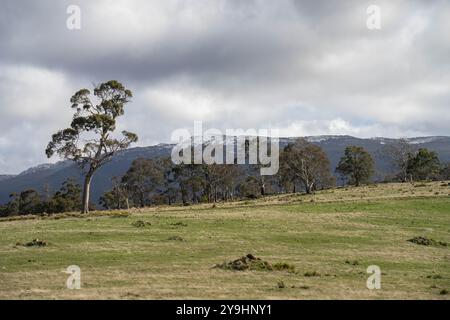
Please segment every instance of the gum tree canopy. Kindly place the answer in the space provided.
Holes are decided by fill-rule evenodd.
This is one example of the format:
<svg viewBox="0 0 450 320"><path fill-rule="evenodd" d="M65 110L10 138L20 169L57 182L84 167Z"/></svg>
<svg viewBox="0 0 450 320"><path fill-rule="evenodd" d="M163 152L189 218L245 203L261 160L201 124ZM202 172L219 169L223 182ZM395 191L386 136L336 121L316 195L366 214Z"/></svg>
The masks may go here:
<svg viewBox="0 0 450 320"><path fill-rule="evenodd" d="M83 171L85 178L83 193L83 205L82 212L85 213L89 212L89 203L90 185L94 174L97 169L110 160L115 153L129 147L131 143L135 142L139 139L136 134L126 131L122 131L122 137L119 139L112 137L112 133L116 130L116 119L124 114L124 105L129 102L133 93L117 81L112 80L99 85L94 88L94 94L95 100L91 100L91 92L87 89L81 89L73 95L70 101L75 112L70 127L62 130L53 135L47 147L46 152L48 158L52 157L55 153L62 158L72 160L79 164Z"/></svg>

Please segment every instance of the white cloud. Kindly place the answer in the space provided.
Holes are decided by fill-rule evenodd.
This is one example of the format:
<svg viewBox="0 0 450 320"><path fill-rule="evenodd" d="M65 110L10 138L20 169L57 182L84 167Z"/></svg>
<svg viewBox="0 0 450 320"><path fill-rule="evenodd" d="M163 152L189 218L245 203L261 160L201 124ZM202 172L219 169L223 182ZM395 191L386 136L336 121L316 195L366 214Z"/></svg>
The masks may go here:
<svg viewBox="0 0 450 320"><path fill-rule="evenodd" d="M44 69L30 66L14 65L0 65L0 90L2 93L0 100L2 107L0 111L3 119L10 117L23 121L46 118L55 114L55 106L63 101L68 101L67 92L67 83L65 75L59 72L54 72ZM5 127L8 123L2 123Z"/></svg>
<svg viewBox="0 0 450 320"><path fill-rule="evenodd" d="M69 101L72 89L65 75L59 72L53 72L48 70L30 66L22 66L0 65L0 126L2 130L0 140L0 155L1 173L16 173L38 162L46 161L44 152L46 144L50 139L52 132L65 125L70 121L71 116L69 110L70 106Z"/></svg>

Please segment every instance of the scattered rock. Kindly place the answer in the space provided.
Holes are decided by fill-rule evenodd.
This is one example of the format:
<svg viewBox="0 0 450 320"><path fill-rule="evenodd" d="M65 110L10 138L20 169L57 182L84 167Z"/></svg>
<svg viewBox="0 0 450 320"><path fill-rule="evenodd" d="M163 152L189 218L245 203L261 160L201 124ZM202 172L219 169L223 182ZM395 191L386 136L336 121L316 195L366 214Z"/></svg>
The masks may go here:
<svg viewBox="0 0 450 320"><path fill-rule="evenodd" d="M418 245L431 246L448 246L448 244L444 242L433 240L435 239L430 239L423 237L418 236L420 237L415 237L411 239L407 240L407 241Z"/></svg>
<svg viewBox="0 0 450 320"><path fill-rule="evenodd" d="M148 226L151 226L151 223L146 221L139 220L134 222L133 221L132 226L136 227L141 228Z"/></svg>
<svg viewBox="0 0 450 320"><path fill-rule="evenodd" d="M179 236L172 236L167 239L170 241L186 241L185 239Z"/></svg>
<svg viewBox="0 0 450 320"><path fill-rule="evenodd" d="M272 265L268 262L256 257L251 254L247 254L247 255L235 260L214 265L213 268L218 268L226 270L242 271L246 270L267 271L287 271L291 272L295 271L295 267L286 263L277 263Z"/></svg>
<svg viewBox="0 0 450 320"><path fill-rule="evenodd" d="M359 265L359 261L355 260L351 261L350 260L346 260L345 263L348 264L352 265L354 266Z"/></svg>
<svg viewBox="0 0 450 320"><path fill-rule="evenodd" d="M169 225L176 226L181 226L186 227L188 226L187 223L181 222L175 222L177 223L172 223Z"/></svg>
<svg viewBox="0 0 450 320"><path fill-rule="evenodd" d="M33 239L32 241L25 243L25 245L23 246L30 247L44 247L48 245L47 241L37 239Z"/></svg>

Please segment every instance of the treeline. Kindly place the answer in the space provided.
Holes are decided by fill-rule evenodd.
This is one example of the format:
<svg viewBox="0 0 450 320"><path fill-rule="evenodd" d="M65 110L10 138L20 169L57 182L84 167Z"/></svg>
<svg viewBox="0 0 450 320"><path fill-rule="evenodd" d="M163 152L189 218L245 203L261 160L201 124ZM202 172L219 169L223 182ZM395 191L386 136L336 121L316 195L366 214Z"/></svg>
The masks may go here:
<svg viewBox="0 0 450 320"><path fill-rule="evenodd" d="M120 209L165 204L182 203L186 205L194 203L225 201L246 198L257 198L269 194L302 192L311 193L317 190L336 186L336 179L332 173L328 157L320 147L303 139L299 139L284 148L280 155L280 168L277 175L269 176L261 176L259 165L174 165L170 159L135 159L125 176L113 178L113 189L101 196L101 205L107 209ZM441 165L437 153L424 149L415 150L405 141L401 140L396 144L391 144L382 151L389 158L398 171L395 176L386 178L387 181L450 180L450 165ZM335 171L344 184L359 185L371 182L375 171L373 158L363 147L349 146L344 150L344 155L339 162ZM406 155L402 158L398 155Z"/></svg>
<svg viewBox="0 0 450 320"><path fill-rule="evenodd" d="M75 183L72 179L67 179L62 185L59 191L50 196L47 194L40 194L35 190L32 189L26 190L20 193L12 193L10 196L10 201L5 205L0 207L0 216L22 215L46 213L55 213L75 211L79 211L81 208L81 188L79 184Z"/></svg>
<svg viewBox="0 0 450 320"><path fill-rule="evenodd" d="M268 194L304 192L309 193L319 190L336 186L336 179L332 173L329 159L323 150L317 145L310 143L303 139L299 139L284 148L280 154L280 167L278 173L272 176L261 176L260 165L233 165L227 164L176 165L168 158L145 159L141 158L134 160L131 166L123 176L112 178L112 189L104 194L100 199L101 206L106 209L125 209L133 207L144 207L153 205L181 203L185 205L196 203L226 201L247 198L259 198ZM403 139L396 143L387 145L381 152L391 160L397 174L387 177L387 181L450 180L450 164L441 165L437 153L424 149L416 150ZM51 196L44 196L33 190L27 190L19 194L12 194L10 202L0 208L1 216L24 214L54 213L80 210L82 206L81 197L81 187L69 179L62 186L60 190ZM345 150L335 170L343 183L357 186L371 182L374 174L374 159L363 147L349 146Z"/></svg>

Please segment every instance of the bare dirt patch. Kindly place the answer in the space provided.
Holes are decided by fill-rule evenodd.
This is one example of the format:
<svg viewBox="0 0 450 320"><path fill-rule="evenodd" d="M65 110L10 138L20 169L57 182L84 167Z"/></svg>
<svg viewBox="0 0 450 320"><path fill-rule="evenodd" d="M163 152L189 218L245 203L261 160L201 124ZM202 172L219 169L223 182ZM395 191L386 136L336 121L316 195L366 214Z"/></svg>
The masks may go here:
<svg viewBox="0 0 450 320"><path fill-rule="evenodd" d="M182 242L186 241L183 237L179 236L172 236L170 237L166 240L173 241L178 241Z"/></svg>
<svg viewBox="0 0 450 320"><path fill-rule="evenodd" d="M438 241L424 237L419 236L408 240L407 241L418 245L429 246L443 246L447 247L448 245L448 243L440 241Z"/></svg>
<svg viewBox="0 0 450 320"><path fill-rule="evenodd" d="M287 263L278 263L272 264L259 258L258 258L251 254L247 254L247 255L235 260L214 265L213 268L217 268L225 270L242 271L246 270L265 271L282 271L295 272L295 267Z"/></svg>
<svg viewBox="0 0 450 320"><path fill-rule="evenodd" d="M24 244L20 242L18 242L17 241L16 246L35 247L46 247L48 244L48 242L44 240L37 239L33 239L33 240Z"/></svg>

